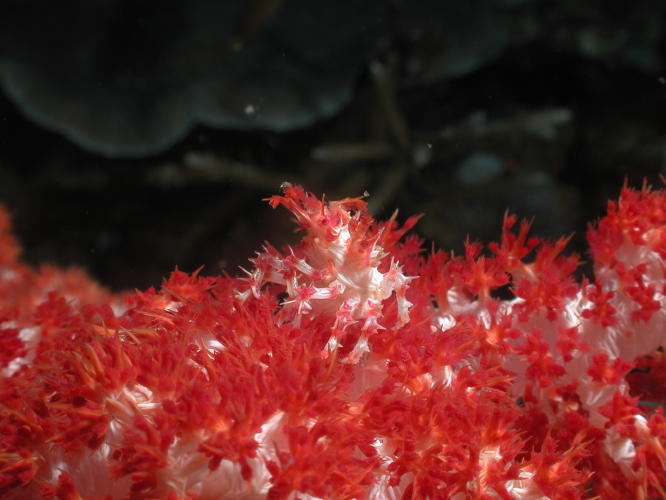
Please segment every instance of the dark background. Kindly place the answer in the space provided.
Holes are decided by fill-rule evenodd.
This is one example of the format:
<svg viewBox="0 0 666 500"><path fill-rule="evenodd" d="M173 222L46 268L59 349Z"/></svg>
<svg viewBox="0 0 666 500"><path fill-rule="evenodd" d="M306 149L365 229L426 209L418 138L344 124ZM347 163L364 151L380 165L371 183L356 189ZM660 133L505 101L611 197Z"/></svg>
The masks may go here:
<svg viewBox="0 0 666 500"><path fill-rule="evenodd" d="M283 0L160 2L89 0L46 2L9 0L0 9L0 199L11 211L27 262L82 266L104 285L119 289L156 285L176 265L189 272L204 264L206 274L233 273L267 240L277 245L294 240L288 214L271 210L261 199L278 191L282 180L297 183L330 199L369 192L371 211L383 219L399 208L401 218L424 212L416 231L439 246L459 251L466 236L487 241L497 238L505 209L535 220L533 232L553 238L575 232L571 248L586 257L584 239L587 223L602 215L608 199L616 196L623 182L661 186L660 175L666 173L666 2L639 0L633 2L560 0L386 1Z"/></svg>

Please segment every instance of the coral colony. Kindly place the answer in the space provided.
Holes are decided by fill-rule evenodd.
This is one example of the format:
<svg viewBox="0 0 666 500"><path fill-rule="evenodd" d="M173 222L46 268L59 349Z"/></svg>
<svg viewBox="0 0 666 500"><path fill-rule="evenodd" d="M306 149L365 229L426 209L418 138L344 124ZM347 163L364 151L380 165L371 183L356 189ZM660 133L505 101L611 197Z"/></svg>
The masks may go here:
<svg viewBox="0 0 666 500"><path fill-rule="evenodd" d="M548 242L528 235L530 224L506 215L498 243L468 243L463 256L424 247L416 236L403 236L418 220L375 222L361 198L327 202L286 183L282 195L270 197L269 204L289 209L303 232L299 243L281 251L267 244L239 277L206 277L175 271L159 289L111 296L79 271L29 267L17 261L18 251L4 211L0 221L0 497L10 499L52 498L281 499L646 499L666 497L666 422L659 404L664 398L666 361L661 348L666 329L666 193L626 188L588 233L595 279L573 279L580 258L563 253L568 238Z"/></svg>

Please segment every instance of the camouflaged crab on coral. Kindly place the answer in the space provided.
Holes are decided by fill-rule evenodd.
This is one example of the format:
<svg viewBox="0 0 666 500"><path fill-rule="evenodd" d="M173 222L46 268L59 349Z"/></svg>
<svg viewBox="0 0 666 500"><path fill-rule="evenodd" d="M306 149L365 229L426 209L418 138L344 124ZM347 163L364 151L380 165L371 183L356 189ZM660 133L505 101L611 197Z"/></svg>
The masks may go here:
<svg viewBox="0 0 666 500"><path fill-rule="evenodd" d="M452 498L502 499L643 498L666 497L666 422L662 412L643 403L664 398L666 363L661 347L666 326L666 194L661 191L623 189L617 202L609 202L608 215L588 229L595 277L578 282L572 277L579 258L564 253L567 238L551 242L528 236L529 224L506 216L499 241L486 246L468 242L464 256L424 248L417 236L403 237L417 220L375 222L361 197L327 202L287 184L283 193L268 200L291 211L304 234L299 243L282 251L267 245L238 277L173 273L158 290L110 295L80 272L22 265L5 212L0 215L0 493L3 498L342 499Z"/></svg>

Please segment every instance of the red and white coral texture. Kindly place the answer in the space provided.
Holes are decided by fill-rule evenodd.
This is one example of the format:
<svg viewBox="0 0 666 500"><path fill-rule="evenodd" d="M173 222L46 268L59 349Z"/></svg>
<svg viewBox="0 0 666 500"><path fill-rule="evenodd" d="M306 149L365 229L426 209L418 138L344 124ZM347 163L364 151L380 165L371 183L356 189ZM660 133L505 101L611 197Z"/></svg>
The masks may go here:
<svg viewBox="0 0 666 500"><path fill-rule="evenodd" d="M666 365L661 349L666 329L666 194L661 191L623 189L618 202L609 203L608 215L588 230L596 277L579 283L571 276L580 261L562 253L568 239L549 242L528 236L529 224L506 216L499 242L486 246L468 242L464 256L423 249L419 238L402 236L417 220L375 222L361 198L326 202L288 184L282 194L268 201L291 210L304 234L299 244L281 251L267 245L241 277L202 277L175 271L159 289L110 296L80 272L21 265L5 212L0 212L0 494L1 498L336 499L500 499L650 498L666 496L666 422L662 412L644 404L664 396Z"/></svg>

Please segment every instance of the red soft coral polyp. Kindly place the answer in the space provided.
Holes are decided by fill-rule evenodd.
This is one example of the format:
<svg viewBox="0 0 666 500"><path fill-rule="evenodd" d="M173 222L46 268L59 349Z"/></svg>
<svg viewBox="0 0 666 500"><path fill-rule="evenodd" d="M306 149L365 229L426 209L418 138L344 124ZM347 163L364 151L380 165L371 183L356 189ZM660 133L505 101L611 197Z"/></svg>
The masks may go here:
<svg viewBox="0 0 666 500"><path fill-rule="evenodd" d="M662 191L622 189L619 200L608 204L608 214L587 231L595 273L579 282L572 276L580 261L565 250L568 238L548 242L530 235L530 224L507 214L497 243L467 243L463 257L438 250L423 252L418 237L402 237L419 219L375 221L360 197L326 202L298 186L286 185L268 204L290 210L303 234L298 242L280 251L267 243L237 278L173 272L158 289L110 295L80 271L22 265L6 212L0 210L0 497L10 499L261 499L500 499L651 498L666 496L666 425L660 405L666 393L666 371L662 347L666 330L664 258L666 245L666 194Z"/></svg>

